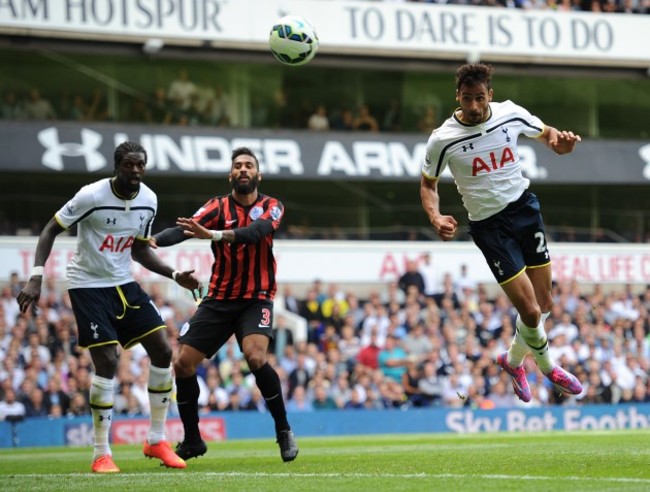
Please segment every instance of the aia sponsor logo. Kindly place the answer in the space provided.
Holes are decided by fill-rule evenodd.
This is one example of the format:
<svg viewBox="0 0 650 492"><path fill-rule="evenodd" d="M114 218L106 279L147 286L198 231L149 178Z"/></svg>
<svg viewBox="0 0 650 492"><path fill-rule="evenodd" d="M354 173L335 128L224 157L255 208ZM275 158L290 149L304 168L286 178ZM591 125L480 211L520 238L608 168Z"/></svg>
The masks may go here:
<svg viewBox="0 0 650 492"><path fill-rule="evenodd" d="M515 162L514 152L509 147L505 147L500 154L497 152L490 152L488 156L477 156L472 159L472 176L476 176L480 173L488 173L503 168L506 164Z"/></svg>
<svg viewBox="0 0 650 492"><path fill-rule="evenodd" d="M125 250L130 249L134 241L134 236L123 237L116 238L112 235L108 234L105 238L100 247L99 246L99 251L103 253L103 252L108 251L114 253L123 253Z"/></svg>

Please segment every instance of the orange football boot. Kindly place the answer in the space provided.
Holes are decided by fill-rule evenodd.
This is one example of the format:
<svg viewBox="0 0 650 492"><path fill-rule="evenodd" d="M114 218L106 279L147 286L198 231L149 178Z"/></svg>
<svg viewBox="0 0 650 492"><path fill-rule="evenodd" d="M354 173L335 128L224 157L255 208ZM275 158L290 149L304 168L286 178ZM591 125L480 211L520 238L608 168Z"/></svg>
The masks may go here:
<svg viewBox="0 0 650 492"><path fill-rule="evenodd" d="M96 473L117 473L121 471L115 464L112 459L112 455L102 455L94 460L92 466L92 471Z"/></svg>
<svg viewBox="0 0 650 492"><path fill-rule="evenodd" d="M144 442L143 452L146 457L151 458L156 458L160 460L164 466L168 467L181 469L187 466L184 460L179 457L173 450L171 445L168 441L164 440L156 444L151 444L147 441Z"/></svg>

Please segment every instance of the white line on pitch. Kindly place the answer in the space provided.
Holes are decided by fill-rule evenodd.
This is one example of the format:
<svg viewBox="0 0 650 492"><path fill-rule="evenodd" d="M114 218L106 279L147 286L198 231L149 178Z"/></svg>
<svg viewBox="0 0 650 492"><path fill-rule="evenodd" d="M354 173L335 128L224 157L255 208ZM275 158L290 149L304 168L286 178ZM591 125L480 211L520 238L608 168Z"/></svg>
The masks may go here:
<svg viewBox="0 0 650 492"><path fill-rule="evenodd" d="M277 478L340 478L396 478L403 479L410 478L433 479L468 479L475 478L493 480L543 481L582 481L650 484L650 479L626 477L596 477L574 476L546 476L491 474L455 474L451 473L441 474L415 473L408 474L384 473L290 473L282 472L278 473L256 472L183 472L183 476L189 474L210 477ZM87 478L94 477L98 479L107 477L103 474L81 473L69 473L67 474L16 474L6 478L10 480L18 480L22 478L45 478L49 477L64 478ZM139 477L160 478L178 478L180 474L152 472L153 473L127 473L111 475L111 479L122 479L127 481L131 478Z"/></svg>

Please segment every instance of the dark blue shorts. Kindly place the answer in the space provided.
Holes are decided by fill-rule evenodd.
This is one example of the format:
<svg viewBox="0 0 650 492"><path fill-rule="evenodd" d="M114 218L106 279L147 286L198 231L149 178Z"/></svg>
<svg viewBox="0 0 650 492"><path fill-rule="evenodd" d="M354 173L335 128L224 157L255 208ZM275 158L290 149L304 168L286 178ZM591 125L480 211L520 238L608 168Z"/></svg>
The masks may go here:
<svg viewBox="0 0 650 492"><path fill-rule="evenodd" d="M180 343L191 346L210 358L235 334L238 343L241 349L243 337L252 334L262 334L272 338L273 306L273 301L252 299L232 300L216 300L209 297L205 297L190 320L182 327L179 338Z"/></svg>
<svg viewBox="0 0 650 492"><path fill-rule="evenodd" d="M69 294L78 329L79 344L83 349L102 345L118 343L127 349L137 344L143 338L154 331L166 328L158 310L151 299L135 281L121 286L102 288L79 288L69 289Z"/></svg>
<svg viewBox="0 0 650 492"><path fill-rule="evenodd" d="M494 276L499 284L504 284L516 277L527 268L539 267L550 264L550 255L548 250L539 201L534 193L525 191L519 199L509 204L505 209L491 217L480 221L469 221L469 232L472 238L483 254Z"/></svg>

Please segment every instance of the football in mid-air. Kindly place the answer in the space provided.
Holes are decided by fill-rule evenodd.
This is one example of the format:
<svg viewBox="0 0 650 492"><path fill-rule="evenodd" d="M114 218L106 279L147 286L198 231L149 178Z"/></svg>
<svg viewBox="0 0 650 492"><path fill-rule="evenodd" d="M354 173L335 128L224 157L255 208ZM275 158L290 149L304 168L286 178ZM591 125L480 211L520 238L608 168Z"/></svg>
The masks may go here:
<svg viewBox="0 0 650 492"><path fill-rule="evenodd" d="M270 33L269 44L271 51L277 60L284 64L292 66L304 65L314 58L319 48L319 41L316 33L312 25L301 17L292 15L281 17L273 26Z"/></svg>

